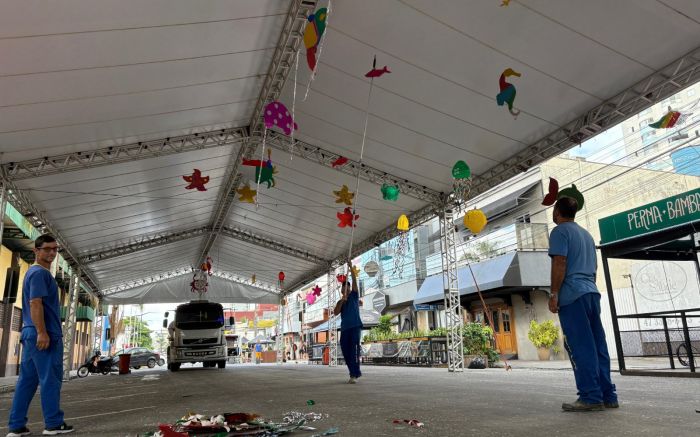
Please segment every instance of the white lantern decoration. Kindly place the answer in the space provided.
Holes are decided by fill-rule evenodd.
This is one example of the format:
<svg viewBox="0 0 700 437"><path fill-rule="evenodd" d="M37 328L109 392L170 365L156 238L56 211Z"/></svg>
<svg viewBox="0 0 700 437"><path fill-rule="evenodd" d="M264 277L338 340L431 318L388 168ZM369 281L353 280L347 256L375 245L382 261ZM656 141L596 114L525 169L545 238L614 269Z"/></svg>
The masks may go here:
<svg viewBox="0 0 700 437"><path fill-rule="evenodd" d="M374 261L369 261L369 262L365 264L364 269L365 273L370 277L375 277L379 270L379 265Z"/></svg>

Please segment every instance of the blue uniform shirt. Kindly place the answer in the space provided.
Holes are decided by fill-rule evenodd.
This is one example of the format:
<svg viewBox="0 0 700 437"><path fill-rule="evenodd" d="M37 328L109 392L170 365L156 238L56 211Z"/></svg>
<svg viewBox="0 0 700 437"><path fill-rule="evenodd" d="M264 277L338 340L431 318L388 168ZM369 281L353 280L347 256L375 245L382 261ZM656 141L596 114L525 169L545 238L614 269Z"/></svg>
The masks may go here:
<svg viewBox="0 0 700 437"><path fill-rule="evenodd" d="M356 291L352 291L343 305L341 311L341 331L353 328L362 328L362 323L359 312L359 293Z"/></svg>
<svg viewBox="0 0 700 437"><path fill-rule="evenodd" d="M24 278L23 285L22 310L23 328L29 328L36 329L31 317L30 304L30 299L42 298L45 325L48 335L53 338L62 337L62 331L60 315L60 309L58 293L58 287L55 278L51 275L50 271L39 265L34 265L29 268Z"/></svg>
<svg viewBox="0 0 700 437"><path fill-rule="evenodd" d="M550 236L549 256L563 256L567 257L565 277L558 295L559 305L564 306L574 302L581 296L588 293L599 293L595 282L597 269L596 250L594 240L587 231L574 222L564 222L553 229Z"/></svg>

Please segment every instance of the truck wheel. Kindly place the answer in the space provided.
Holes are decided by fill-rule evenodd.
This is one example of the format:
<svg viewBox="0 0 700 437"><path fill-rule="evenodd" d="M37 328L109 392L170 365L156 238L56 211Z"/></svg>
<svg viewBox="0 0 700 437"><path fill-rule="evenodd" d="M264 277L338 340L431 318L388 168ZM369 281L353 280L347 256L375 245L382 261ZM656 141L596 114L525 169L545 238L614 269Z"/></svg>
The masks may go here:
<svg viewBox="0 0 700 437"><path fill-rule="evenodd" d="M224 360L218 362L218 368L220 369L224 369L226 366L226 361Z"/></svg>
<svg viewBox="0 0 700 437"><path fill-rule="evenodd" d="M169 363L168 365L170 370L173 372L179 371L181 363Z"/></svg>

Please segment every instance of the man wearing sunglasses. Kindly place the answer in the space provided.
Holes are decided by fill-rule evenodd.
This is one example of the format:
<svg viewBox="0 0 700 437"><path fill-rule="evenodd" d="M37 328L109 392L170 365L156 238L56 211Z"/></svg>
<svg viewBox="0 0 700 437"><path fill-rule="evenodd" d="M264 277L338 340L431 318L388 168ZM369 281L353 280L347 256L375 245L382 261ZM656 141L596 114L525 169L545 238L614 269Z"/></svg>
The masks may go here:
<svg viewBox="0 0 700 437"><path fill-rule="evenodd" d="M9 432L6 437L26 436L32 434L26 426L28 409L38 386L40 386L41 402L45 425L43 435L54 435L72 432L74 428L64 423L64 412L59 408L63 371L63 348L58 287L55 279L49 269L57 255L58 247L56 240L50 235L42 235L35 240L35 249L36 263L29 268L23 281L22 312L23 326L21 336L23 351L20 367L20 373L17 383L9 418Z"/></svg>

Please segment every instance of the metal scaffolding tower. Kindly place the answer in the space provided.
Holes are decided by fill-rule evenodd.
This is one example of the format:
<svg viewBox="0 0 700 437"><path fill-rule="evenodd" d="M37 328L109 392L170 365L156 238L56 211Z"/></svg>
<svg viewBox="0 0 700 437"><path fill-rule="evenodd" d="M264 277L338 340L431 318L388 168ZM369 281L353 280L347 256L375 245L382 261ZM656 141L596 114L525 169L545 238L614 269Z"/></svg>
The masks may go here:
<svg viewBox="0 0 700 437"><path fill-rule="evenodd" d="M75 341L76 321L76 314L79 292L80 294L80 270L78 269L71 274L69 289L69 296L65 321L63 329L63 380L67 382L70 378L70 371L72 370L73 358L73 353Z"/></svg>
<svg viewBox="0 0 700 437"><path fill-rule="evenodd" d="M284 360L284 343L283 339L284 335L284 325L285 305L285 301L284 294L280 291L280 299L278 307L278 321L277 325L276 348L277 346L276 360L277 364L282 364ZM288 329L292 329L289 326Z"/></svg>
<svg viewBox="0 0 700 437"><path fill-rule="evenodd" d="M329 359L329 367L334 367L338 365L337 350L338 345L337 340L337 317L332 312L338 299L339 283L335 276L335 268L331 267L328 272L328 313L328 337Z"/></svg>
<svg viewBox="0 0 700 437"><path fill-rule="evenodd" d="M455 234L453 219L453 209L444 207L439 217L440 223L443 276L447 332L447 348L448 372L460 372L464 370L462 329L463 325L463 320L461 316L461 309L458 285Z"/></svg>

